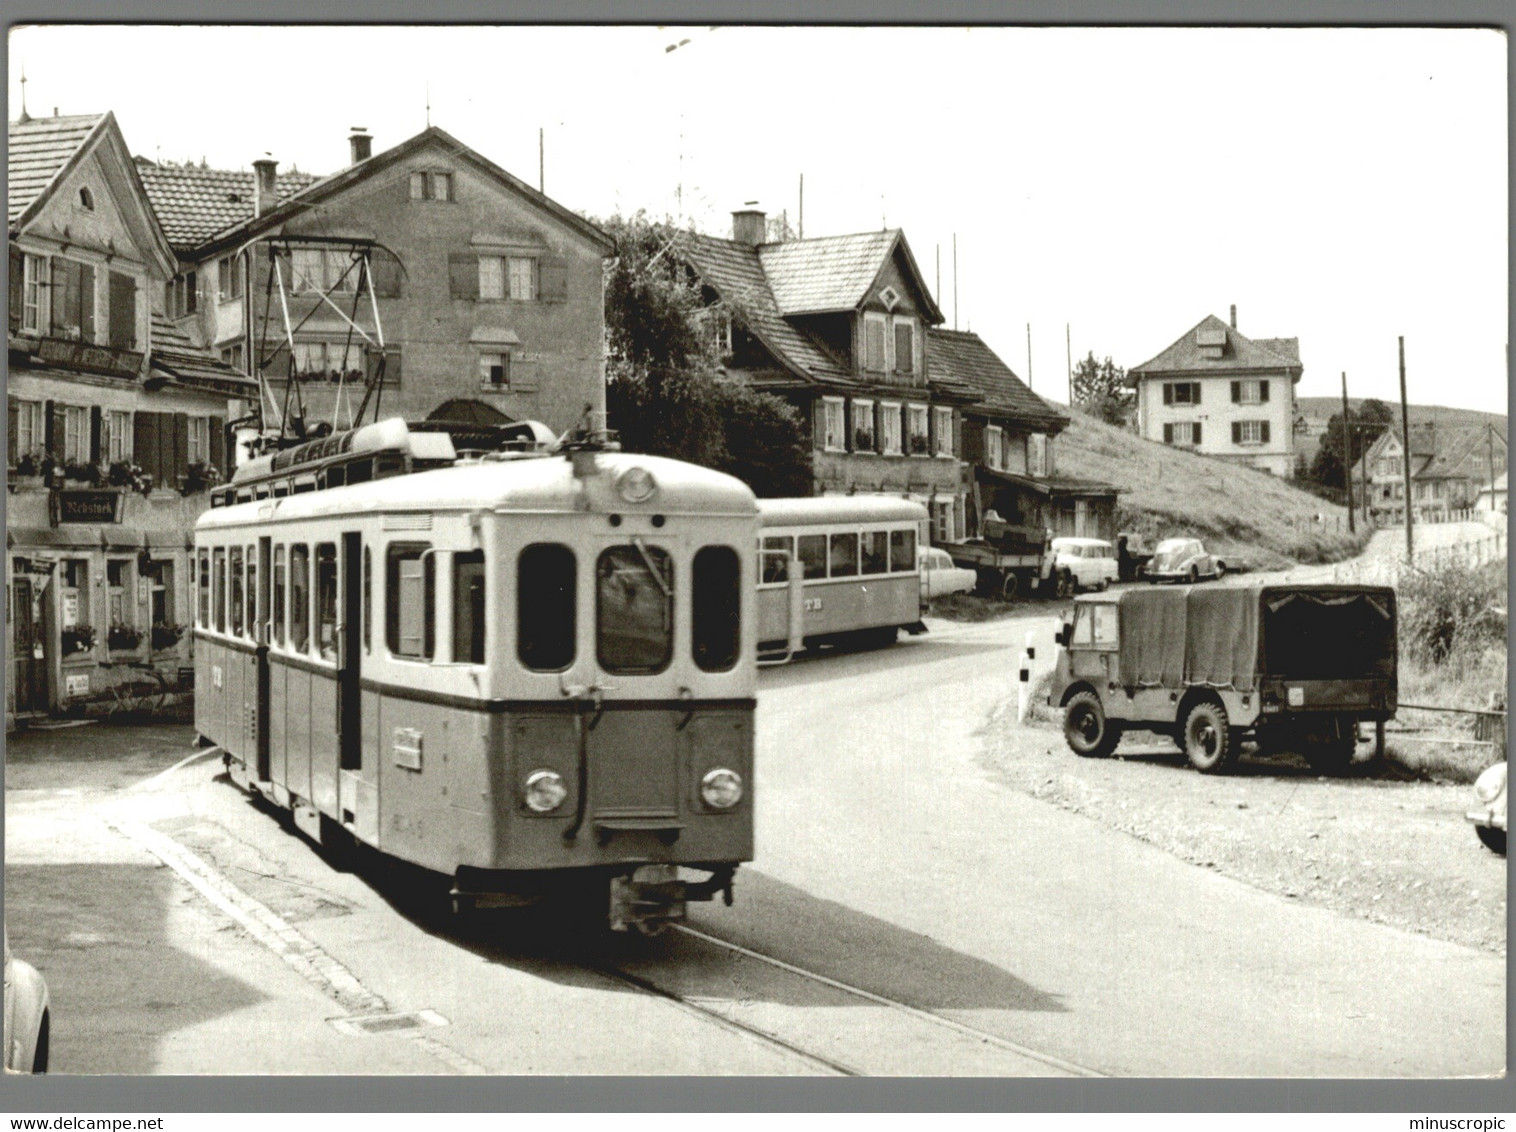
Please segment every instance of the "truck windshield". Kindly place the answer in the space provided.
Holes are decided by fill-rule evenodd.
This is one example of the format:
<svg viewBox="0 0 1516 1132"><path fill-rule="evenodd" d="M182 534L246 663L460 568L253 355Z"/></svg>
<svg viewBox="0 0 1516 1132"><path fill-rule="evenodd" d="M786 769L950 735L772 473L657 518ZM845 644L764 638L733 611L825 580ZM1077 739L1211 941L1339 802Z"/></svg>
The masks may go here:
<svg viewBox="0 0 1516 1132"><path fill-rule="evenodd" d="M1393 599L1386 594L1286 593L1266 600L1264 612L1265 664L1270 676L1298 679L1357 679L1395 676L1396 646Z"/></svg>

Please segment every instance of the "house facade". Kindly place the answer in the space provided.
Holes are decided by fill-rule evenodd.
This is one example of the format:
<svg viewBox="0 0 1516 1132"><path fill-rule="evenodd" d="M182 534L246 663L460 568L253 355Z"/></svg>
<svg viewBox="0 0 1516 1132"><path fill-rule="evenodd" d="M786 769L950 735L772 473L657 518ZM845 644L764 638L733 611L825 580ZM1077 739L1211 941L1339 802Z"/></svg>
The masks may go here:
<svg viewBox="0 0 1516 1132"><path fill-rule="evenodd" d="M766 243L764 213L750 209L734 213L732 239L693 235L682 238L680 252L701 280L711 301L729 312L720 332L727 376L789 400L809 426L813 493L885 493L910 498L927 505L938 541L963 537L966 493L959 452L962 410L976 400L973 391L942 376L933 367L929 330L943 320L902 233L897 230Z"/></svg>
<svg viewBox="0 0 1516 1132"><path fill-rule="evenodd" d="M534 418L561 432L579 421L586 407L604 412L603 262L615 249L606 234L435 126L377 155L366 132L349 136L349 166L327 177L280 173L272 157L257 160L250 175L139 162L148 192L165 220L180 265L168 295L177 326L189 337L264 380L263 424L275 428L288 417L294 434L322 423L348 428L364 401L364 384L383 372L378 404L383 414L481 424Z"/></svg>
<svg viewBox="0 0 1516 1132"><path fill-rule="evenodd" d="M1139 432L1148 439L1292 478L1295 471L1295 386L1303 374L1297 338L1246 338L1236 329L1236 307L1232 307L1230 324L1210 315L1153 358L1128 370L1128 381L1135 389Z"/></svg>
<svg viewBox="0 0 1516 1132"><path fill-rule="evenodd" d="M1507 470L1507 438L1501 429L1479 424L1413 423L1409 431L1410 449L1409 463L1412 513L1417 520L1434 521L1478 507L1482 490L1488 505L1492 469L1503 489L1502 474ZM1383 526L1405 522L1406 456L1398 419L1377 438L1354 468L1355 485L1368 484L1368 504L1371 517ZM1502 489L1499 502L1505 502Z"/></svg>
<svg viewBox="0 0 1516 1132"><path fill-rule="evenodd" d="M1054 440L1070 423L1070 418L1036 396L976 333L933 327L928 332L932 376L970 391L977 400L961 409L961 458L964 464L966 512L959 527L965 539L981 536L985 514L991 510L1010 526L1026 528L1030 539L1051 531L1056 535L1115 539L1117 489L1111 485L1058 474Z"/></svg>
<svg viewBox="0 0 1516 1132"><path fill-rule="evenodd" d="M161 309L165 283L175 275L175 256L152 209L113 114L33 119L24 113L8 126L8 223L9 291L7 419L8 487L7 529L8 589L6 692L7 728L20 719L102 702L114 683L148 665L176 680L188 664L192 557L188 551L196 516L208 505L207 488L226 473L225 425L230 404L247 398L254 383L175 333Z"/></svg>

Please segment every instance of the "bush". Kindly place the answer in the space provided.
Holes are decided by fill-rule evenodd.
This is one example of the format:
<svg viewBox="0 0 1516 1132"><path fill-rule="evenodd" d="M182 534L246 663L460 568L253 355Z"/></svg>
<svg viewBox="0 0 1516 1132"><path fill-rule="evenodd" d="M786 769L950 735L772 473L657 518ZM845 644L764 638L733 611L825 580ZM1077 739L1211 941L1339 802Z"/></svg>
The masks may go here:
<svg viewBox="0 0 1516 1132"><path fill-rule="evenodd" d="M1503 564L1499 575L1487 570L1476 570L1456 563L1436 571L1414 571L1401 582L1399 632L1402 652L1409 660L1441 665L1458 653L1473 654L1493 645L1504 645L1506 634L1504 607L1505 592Z"/></svg>

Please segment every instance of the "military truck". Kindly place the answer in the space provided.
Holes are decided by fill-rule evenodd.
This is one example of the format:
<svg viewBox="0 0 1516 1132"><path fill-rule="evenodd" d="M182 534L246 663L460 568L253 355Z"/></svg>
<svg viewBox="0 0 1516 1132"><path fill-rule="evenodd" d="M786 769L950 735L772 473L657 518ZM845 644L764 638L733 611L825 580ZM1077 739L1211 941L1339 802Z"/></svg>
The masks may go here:
<svg viewBox="0 0 1516 1132"><path fill-rule="evenodd" d="M1059 629L1055 671L1048 703L1062 709L1065 738L1074 753L1092 758L1110 755L1125 730L1142 730L1172 736L1196 769L1210 774L1232 767L1246 739L1262 750L1297 750L1323 773L1343 771L1355 755L1359 723L1374 723L1381 753L1384 722L1395 715L1398 694L1395 592L1387 587L1254 585L1193 589L1146 589L1076 597L1071 620Z"/></svg>

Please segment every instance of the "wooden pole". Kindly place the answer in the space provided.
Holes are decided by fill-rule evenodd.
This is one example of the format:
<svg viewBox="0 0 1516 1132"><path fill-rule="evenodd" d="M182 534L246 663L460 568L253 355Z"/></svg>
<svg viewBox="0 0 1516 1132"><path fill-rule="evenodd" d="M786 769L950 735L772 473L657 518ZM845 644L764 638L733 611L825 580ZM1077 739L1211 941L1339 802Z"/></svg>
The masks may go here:
<svg viewBox="0 0 1516 1132"><path fill-rule="evenodd" d="M1342 391L1342 418L1344 446L1345 480L1347 495L1347 508L1350 533L1356 533L1354 509L1353 492L1352 424L1349 414L1349 404L1345 371L1341 373Z"/></svg>
<svg viewBox="0 0 1516 1132"><path fill-rule="evenodd" d="M1066 359L1068 390L1068 402L1071 408L1074 404L1074 397L1072 389L1071 331L1070 330L1070 324L1066 322Z"/></svg>
<svg viewBox="0 0 1516 1132"><path fill-rule="evenodd" d="M958 330L958 284L957 279L958 271L956 231L952 238L953 295L953 330Z"/></svg>
<svg viewBox="0 0 1516 1132"><path fill-rule="evenodd" d="M798 230L797 235L799 239L804 239L804 177L803 172L799 174L799 189Z"/></svg>
<svg viewBox="0 0 1516 1132"><path fill-rule="evenodd" d="M1412 507L1411 456L1404 348L1404 336L1398 337L1399 362L1399 374L1402 416L1403 476L1405 496L1405 526L1407 553L1407 565L1411 564L1414 551L1414 541Z"/></svg>
<svg viewBox="0 0 1516 1132"><path fill-rule="evenodd" d="M1032 355L1030 322L1026 323L1027 341L1027 378L1028 390L1032 389Z"/></svg>
<svg viewBox="0 0 1516 1132"><path fill-rule="evenodd" d="M545 194L545 151L544 128L539 127L539 192Z"/></svg>

